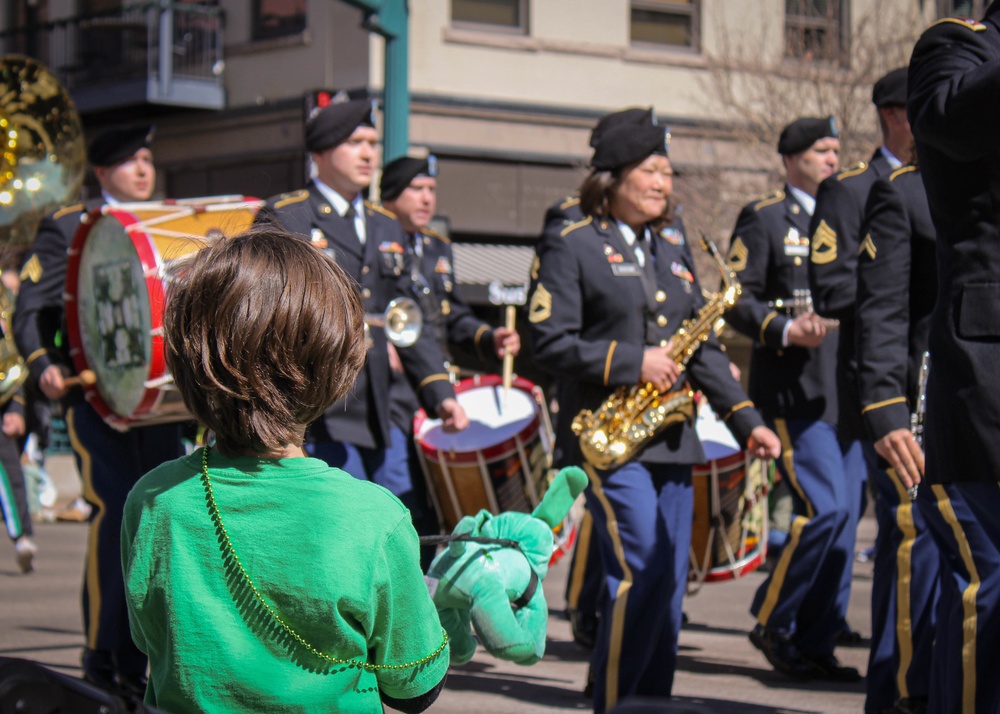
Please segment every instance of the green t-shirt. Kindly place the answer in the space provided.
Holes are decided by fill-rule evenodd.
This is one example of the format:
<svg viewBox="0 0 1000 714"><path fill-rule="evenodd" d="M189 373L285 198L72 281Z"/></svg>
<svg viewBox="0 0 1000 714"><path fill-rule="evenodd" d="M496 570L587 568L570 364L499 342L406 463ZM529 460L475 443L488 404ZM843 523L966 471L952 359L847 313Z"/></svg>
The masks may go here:
<svg viewBox="0 0 1000 714"><path fill-rule="evenodd" d="M329 664L290 637L256 599L235 564L224 558L221 535L212 523L200 474L202 451L162 465L142 478L127 497L122 534L122 556L132 638L151 660L146 703L169 712L382 712L379 690L394 698L412 698L426 693L444 679L449 661L448 648L420 666L374 672ZM391 665L416 662L435 652L444 641L440 623L419 568L418 539L406 509L389 491L310 458L260 459L253 457L228 458L212 449L209 462L212 485L224 527L249 578L279 618L316 649L335 658Z"/></svg>

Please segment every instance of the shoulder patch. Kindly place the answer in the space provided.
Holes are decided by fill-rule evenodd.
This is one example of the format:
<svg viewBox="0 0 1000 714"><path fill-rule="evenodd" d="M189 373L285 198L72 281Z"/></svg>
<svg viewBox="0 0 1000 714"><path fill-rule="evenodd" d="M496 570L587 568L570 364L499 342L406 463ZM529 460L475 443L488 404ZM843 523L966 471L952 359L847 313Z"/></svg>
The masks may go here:
<svg viewBox="0 0 1000 714"><path fill-rule="evenodd" d="M593 219L592 215L568 225L561 231L560 236L565 237L570 233L591 223Z"/></svg>
<svg viewBox="0 0 1000 714"><path fill-rule="evenodd" d="M451 243L450 239L433 231L427 229L423 229L422 232L425 235L440 241L446 244L450 244Z"/></svg>
<svg viewBox="0 0 1000 714"><path fill-rule="evenodd" d="M912 165L908 165L899 168L894 171L890 174L889 179L891 181L902 175L916 171L919 167Z"/></svg>
<svg viewBox="0 0 1000 714"><path fill-rule="evenodd" d="M972 18L950 17L948 18L944 18L932 24L931 27L933 27L948 23L956 24L976 32L985 31L987 28L983 23L979 22Z"/></svg>
<svg viewBox="0 0 1000 714"><path fill-rule="evenodd" d="M810 259L812 263L819 265L824 265L832 262L837 259L837 233L829 226L825 220L822 219L812 238Z"/></svg>
<svg viewBox="0 0 1000 714"><path fill-rule="evenodd" d="M58 219L75 212L82 212L85 208L83 202L65 207L57 211L53 215L53 219Z"/></svg>
<svg viewBox="0 0 1000 714"><path fill-rule="evenodd" d="M538 272L540 265L540 258L536 255L533 260L530 271L530 278L533 280L537 280L538 276Z"/></svg>
<svg viewBox="0 0 1000 714"><path fill-rule="evenodd" d="M373 210L395 220L397 219L396 214L382 206L368 201L364 201L364 205L369 209Z"/></svg>
<svg viewBox="0 0 1000 714"><path fill-rule="evenodd" d="M758 211L770 205L783 201L785 198L785 192L782 190L778 190L777 192L757 202L754 206L754 211Z"/></svg>
<svg viewBox="0 0 1000 714"><path fill-rule="evenodd" d="M741 272L746 268L748 255L748 249L740 237L736 237L730 247L727 258L727 265L736 272Z"/></svg>
<svg viewBox="0 0 1000 714"><path fill-rule="evenodd" d="M23 282L31 282L38 283L42 276L43 270L37 254L35 254L27 261L20 272L19 279Z"/></svg>
<svg viewBox="0 0 1000 714"><path fill-rule="evenodd" d="M836 178L839 181L864 173L868 169L869 164L863 161L862 161L857 164L840 172Z"/></svg>
<svg viewBox="0 0 1000 714"><path fill-rule="evenodd" d="M870 260L874 261L876 256L877 250L870 233L868 233L860 245L858 252L858 256L867 255L869 256Z"/></svg>
<svg viewBox="0 0 1000 714"><path fill-rule="evenodd" d="M304 189L289 193L281 194L278 201L275 202L274 207L276 209L289 205L301 202L307 199L310 195L308 189Z"/></svg>
<svg viewBox="0 0 1000 714"><path fill-rule="evenodd" d="M529 321L532 323L537 323L545 321L551 316L552 306L552 296L542 283L538 283L534 292L531 297L529 312Z"/></svg>
<svg viewBox="0 0 1000 714"><path fill-rule="evenodd" d="M560 204L559 209L565 210L580 203L580 198L572 196L566 198L563 203Z"/></svg>

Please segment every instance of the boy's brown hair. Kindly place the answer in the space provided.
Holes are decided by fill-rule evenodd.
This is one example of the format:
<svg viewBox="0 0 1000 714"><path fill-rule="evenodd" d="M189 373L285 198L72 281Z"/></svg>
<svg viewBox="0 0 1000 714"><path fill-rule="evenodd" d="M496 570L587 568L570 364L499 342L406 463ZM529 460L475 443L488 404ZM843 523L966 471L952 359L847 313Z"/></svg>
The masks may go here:
<svg viewBox="0 0 1000 714"><path fill-rule="evenodd" d="M261 453L291 444L302 445L307 425L349 392L366 357L362 307L355 284L333 260L301 239L271 226L255 228L231 238L220 239L170 268L174 276L164 313L165 358L185 404L195 417L214 432L219 450L226 455Z"/></svg>

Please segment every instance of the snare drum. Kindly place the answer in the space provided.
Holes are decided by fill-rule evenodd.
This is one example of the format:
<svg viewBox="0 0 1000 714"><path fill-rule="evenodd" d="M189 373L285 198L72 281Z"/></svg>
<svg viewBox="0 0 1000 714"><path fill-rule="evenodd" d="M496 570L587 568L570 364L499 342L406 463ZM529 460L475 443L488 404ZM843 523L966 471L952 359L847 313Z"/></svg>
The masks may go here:
<svg viewBox="0 0 1000 714"><path fill-rule="evenodd" d="M445 433L438 419L429 419L423 410L417 413L414 424L414 435L420 460L439 519L450 532L464 515L473 515L483 508L495 514L507 511L531 512L545 491L552 460L553 433L542 390L526 379L515 378L509 391L505 396L500 375L484 375L460 381L455 388L457 400L464 408L470 420L470 427L458 433ZM567 538L571 529L563 524Z"/></svg>
<svg viewBox="0 0 1000 714"><path fill-rule="evenodd" d="M152 424L190 419L167 371L163 350L162 319L165 296L164 267L172 260L194 253L205 244L205 237L231 235L250 227L262 202L241 197L214 197L158 203L154 202L106 205L85 216L71 243L68 260L65 297L68 338L76 372L91 370L96 376L96 384L85 387L86 399L110 425L123 429L133 423Z"/></svg>
<svg viewBox="0 0 1000 714"><path fill-rule="evenodd" d="M703 400L699 407L696 428L708 461L693 468L694 510L690 556L689 581L695 591L702 583L738 578L758 568L765 559L768 522L767 515L768 469L765 461L751 458L737 443L727 428Z"/></svg>

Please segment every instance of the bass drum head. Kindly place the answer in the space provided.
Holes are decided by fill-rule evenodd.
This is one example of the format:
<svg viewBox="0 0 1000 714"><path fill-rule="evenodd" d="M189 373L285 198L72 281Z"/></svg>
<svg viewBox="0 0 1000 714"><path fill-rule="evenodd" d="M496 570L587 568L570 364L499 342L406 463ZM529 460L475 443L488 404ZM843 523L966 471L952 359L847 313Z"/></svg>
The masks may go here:
<svg viewBox="0 0 1000 714"><path fill-rule="evenodd" d="M123 416L133 414L142 404L153 358L153 343L150 296L144 269L132 240L117 217L112 214L99 217L90 228L80 250L76 302L80 344L87 367L96 374L98 393L113 413Z"/></svg>

